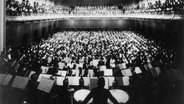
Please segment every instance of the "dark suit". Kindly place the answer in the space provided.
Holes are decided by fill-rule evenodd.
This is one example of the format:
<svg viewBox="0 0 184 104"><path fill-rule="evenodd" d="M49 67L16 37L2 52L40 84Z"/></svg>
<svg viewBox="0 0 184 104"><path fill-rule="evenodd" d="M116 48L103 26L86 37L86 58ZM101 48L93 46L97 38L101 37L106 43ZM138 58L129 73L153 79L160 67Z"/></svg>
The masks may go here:
<svg viewBox="0 0 184 104"><path fill-rule="evenodd" d="M106 89L101 87L99 87L92 89L92 90L85 99L83 103L84 104L86 104L92 97L93 99L93 104L107 104L108 97L114 104L119 104L117 101L112 95L109 90Z"/></svg>

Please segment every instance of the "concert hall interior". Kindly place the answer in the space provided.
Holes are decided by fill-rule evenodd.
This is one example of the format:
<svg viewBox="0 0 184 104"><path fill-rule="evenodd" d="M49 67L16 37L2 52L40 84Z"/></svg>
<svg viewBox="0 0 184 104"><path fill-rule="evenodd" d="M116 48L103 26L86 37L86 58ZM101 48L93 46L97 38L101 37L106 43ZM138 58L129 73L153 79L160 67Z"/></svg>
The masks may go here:
<svg viewBox="0 0 184 104"><path fill-rule="evenodd" d="M117 104L184 104L184 26L184 0L0 0L0 75L0 104Z"/></svg>

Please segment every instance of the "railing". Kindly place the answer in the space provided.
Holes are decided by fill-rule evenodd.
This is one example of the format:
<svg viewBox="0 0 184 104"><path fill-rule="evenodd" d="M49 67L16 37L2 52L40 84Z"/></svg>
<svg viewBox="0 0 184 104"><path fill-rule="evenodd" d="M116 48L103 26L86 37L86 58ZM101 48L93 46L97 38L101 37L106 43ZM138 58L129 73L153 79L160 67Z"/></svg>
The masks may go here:
<svg viewBox="0 0 184 104"><path fill-rule="evenodd" d="M184 15L176 14L165 14L149 13L127 13L123 14L109 15L78 15L66 14L48 13L50 14L46 13L41 13L39 14L31 14L28 16L29 15L13 16L8 16L6 17L6 21L10 22L23 21L29 21L42 20L59 19L76 18L118 18L135 19L153 19L170 20L184 20Z"/></svg>

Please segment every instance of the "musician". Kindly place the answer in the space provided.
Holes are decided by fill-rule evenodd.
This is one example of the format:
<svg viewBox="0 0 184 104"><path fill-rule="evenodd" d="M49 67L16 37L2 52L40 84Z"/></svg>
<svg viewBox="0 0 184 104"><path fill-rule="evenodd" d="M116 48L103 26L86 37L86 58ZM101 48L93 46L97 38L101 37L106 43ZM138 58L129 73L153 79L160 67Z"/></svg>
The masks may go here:
<svg viewBox="0 0 184 104"><path fill-rule="evenodd" d="M28 84L27 89L28 89L27 92L27 99L29 103L34 104L38 104L39 102L39 91L37 89L39 82L37 82L37 80L39 76L42 71L43 70L37 70L36 73L35 72L32 76L31 74L31 79Z"/></svg>
<svg viewBox="0 0 184 104"><path fill-rule="evenodd" d="M70 98L71 92L68 90L72 89L69 87L69 83L68 78L65 78L63 81L63 86L61 87L59 87L59 89L57 93L58 93L58 99L59 103L57 104L71 104L71 102Z"/></svg>
<svg viewBox="0 0 184 104"><path fill-rule="evenodd" d="M93 89L92 90L85 99L82 103L82 104L86 104L92 97L93 99L93 104L107 104L108 97L114 104L119 104L117 100L113 97L109 90L108 90L104 88L105 84L105 81L103 77L100 77L98 80L98 87Z"/></svg>

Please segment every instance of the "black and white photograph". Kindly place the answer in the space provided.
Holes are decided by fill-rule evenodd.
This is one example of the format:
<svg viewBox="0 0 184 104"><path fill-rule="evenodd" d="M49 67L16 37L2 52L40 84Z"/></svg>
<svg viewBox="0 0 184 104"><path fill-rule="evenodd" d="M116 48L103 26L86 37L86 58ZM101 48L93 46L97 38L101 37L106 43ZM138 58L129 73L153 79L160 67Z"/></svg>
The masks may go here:
<svg viewBox="0 0 184 104"><path fill-rule="evenodd" d="M184 0L0 0L0 104L184 104Z"/></svg>

